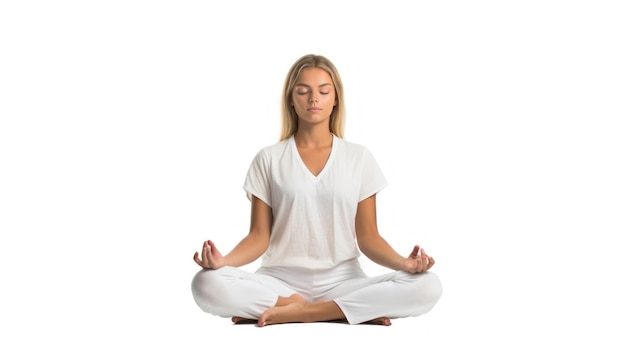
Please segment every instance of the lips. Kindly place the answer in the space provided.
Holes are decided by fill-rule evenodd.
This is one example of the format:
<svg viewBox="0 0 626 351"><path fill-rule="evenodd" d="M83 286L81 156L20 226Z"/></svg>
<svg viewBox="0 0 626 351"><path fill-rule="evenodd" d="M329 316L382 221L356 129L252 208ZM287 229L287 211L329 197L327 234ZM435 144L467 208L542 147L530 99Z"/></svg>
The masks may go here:
<svg viewBox="0 0 626 351"><path fill-rule="evenodd" d="M318 107L312 107L308 109L306 110L308 111L321 111L322 109Z"/></svg>

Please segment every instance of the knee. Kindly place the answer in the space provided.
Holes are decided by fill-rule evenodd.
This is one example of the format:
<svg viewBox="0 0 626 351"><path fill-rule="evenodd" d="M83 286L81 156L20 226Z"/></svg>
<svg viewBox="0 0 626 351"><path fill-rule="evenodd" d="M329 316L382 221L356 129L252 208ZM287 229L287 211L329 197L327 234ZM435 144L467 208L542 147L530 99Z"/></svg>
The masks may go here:
<svg viewBox="0 0 626 351"><path fill-rule="evenodd" d="M432 272L425 272L416 275L416 280L414 297L416 306L420 306L418 314L422 314L428 312L436 305L442 294L442 285L438 276Z"/></svg>
<svg viewBox="0 0 626 351"><path fill-rule="evenodd" d="M219 287L221 284L215 270L200 270L192 279L191 287L192 295L197 305L205 312L213 312L211 306L215 306L217 302Z"/></svg>
<svg viewBox="0 0 626 351"><path fill-rule="evenodd" d="M442 294L442 284L440 279L435 273L431 272L425 272L422 278L422 289L424 294L428 300L432 301L433 305L438 301Z"/></svg>

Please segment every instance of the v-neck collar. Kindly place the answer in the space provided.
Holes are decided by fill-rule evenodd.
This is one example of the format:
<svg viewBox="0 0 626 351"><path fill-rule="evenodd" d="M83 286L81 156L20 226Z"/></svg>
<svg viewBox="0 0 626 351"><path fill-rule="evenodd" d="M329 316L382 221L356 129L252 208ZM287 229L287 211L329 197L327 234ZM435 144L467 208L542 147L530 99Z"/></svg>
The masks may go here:
<svg viewBox="0 0 626 351"><path fill-rule="evenodd" d="M331 164L334 157L337 144L337 137L332 133L333 138L332 141L331 150L328 158L321 171L315 176L311 171L306 165L299 152L297 146L295 142L295 137L292 135L290 139L290 143L295 156L298 160L298 162L302 168L305 173L314 180L319 180L327 171Z"/></svg>

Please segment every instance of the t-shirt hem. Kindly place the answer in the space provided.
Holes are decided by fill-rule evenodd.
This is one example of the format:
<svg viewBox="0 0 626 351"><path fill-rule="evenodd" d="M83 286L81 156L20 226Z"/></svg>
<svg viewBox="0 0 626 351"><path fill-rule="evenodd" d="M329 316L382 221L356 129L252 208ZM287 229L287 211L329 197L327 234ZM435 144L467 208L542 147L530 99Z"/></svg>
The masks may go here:
<svg viewBox="0 0 626 351"><path fill-rule="evenodd" d="M254 196L258 198L266 204L271 207L271 202L264 196L260 194L256 191L247 187L244 187L244 189L246 193L247 198L251 201L252 201L252 196Z"/></svg>
<svg viewBox="0 0 626 351"><path fill-rule="evenodd" d="M368 193L360 198L359 198L358 202L360 202L378 193L384 189L388 184L389 183L385 183L380 186L374 191Z"/></svg>

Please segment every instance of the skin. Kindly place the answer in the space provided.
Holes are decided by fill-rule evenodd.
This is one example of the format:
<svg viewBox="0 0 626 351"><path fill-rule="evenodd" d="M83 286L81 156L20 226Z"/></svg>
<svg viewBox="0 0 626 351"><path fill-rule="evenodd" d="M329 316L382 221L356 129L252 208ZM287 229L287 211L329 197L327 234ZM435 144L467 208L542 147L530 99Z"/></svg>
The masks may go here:
<svg viewBox="0 0 626 351"><path fill-rule="evenodd" d="M292 94L292 105L299 118L297 131L294 136L299 154L307 167L313 175L318 175L323 169L330 155L333 137L329 130L330 115L336 103L336 96L330 75L321 68L307 68L302 71ZM411 273L419 273L427 271L435 264L435 260L426 254L425 250L416 244L408 256L403 256L396 252L379 233L376 218L376 196L374 195L358 203L355 225L357 241L360 251L374 262L393 270L401 270ZM272 222L271 208L258 198L252 197L250 232L226 255L222 255L213 242L209 240L204 242L201 254L195 252L194 261L204 269L216 269L226 266L238 267L252 262L259 258L268 247ZM255 323L260 327L275 324L298 322L345 321L345 316L339 307L332 301L319 301L311 302L298 294L278 298L276 304L263 313L257 321L236 317L231 318L234 324ZM390 319L382 316L369 322L370 324L391 325Z"/></svg>

